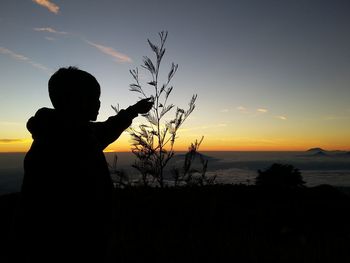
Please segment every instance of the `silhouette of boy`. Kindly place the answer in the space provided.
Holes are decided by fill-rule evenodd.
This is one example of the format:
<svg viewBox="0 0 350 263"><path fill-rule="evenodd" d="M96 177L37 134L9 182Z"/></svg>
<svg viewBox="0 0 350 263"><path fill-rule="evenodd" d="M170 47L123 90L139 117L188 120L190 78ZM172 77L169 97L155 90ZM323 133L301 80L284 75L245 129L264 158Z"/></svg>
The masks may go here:
<svg viewBox="0 0 350 263"><path fill-rule="evenodd" d="M96 120L100 106L100 86L93 75L74 67L60 68L48 81L49 97L55 109L43 108L39 109L35 115L28 120L27 127L33 138L33 143L24 160L24 177L21 192L21 200L23 209L24 227L23 245L27 248L27 256L30 262L44 261L48 262L77 260L76 263L94 259L99 262L103 262L101 257L108 238L108 228L112 224L113 198L113 185L106 160L103 151L109 144L115 141L126 128L131 125L133 119L140 113L147 113L151 108L153 104L149 99L144 99L102 122L91 122Z"/></svg>

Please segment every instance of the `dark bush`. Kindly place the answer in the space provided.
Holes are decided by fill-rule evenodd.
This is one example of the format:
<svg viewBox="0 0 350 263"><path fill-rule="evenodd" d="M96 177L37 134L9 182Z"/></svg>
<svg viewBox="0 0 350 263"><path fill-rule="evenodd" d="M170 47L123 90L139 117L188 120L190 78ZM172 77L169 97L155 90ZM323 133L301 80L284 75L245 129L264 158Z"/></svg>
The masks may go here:
<svg viewBox="0 0 350 263"><path fill-rule="evenodd" d="M273 163L270 167L263 171L258 170L258 175L256 178L256 185L260 186L271 187L289 187L294 188L299 187L303 187L305 183L302 178L301 172L296 168L292 165L286 164Z"/></svg>

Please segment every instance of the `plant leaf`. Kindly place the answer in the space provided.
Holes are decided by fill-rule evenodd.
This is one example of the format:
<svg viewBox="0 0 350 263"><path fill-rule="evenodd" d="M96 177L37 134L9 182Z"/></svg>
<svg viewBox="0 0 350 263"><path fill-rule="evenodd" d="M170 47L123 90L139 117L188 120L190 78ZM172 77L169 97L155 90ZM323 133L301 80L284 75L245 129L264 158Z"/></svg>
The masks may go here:
<svg viewBox="0 0 350 263"><path fill-rule="evenodd" d="M175 106L174 104L171 104L165 107L164 106L160 114L160 118L161 118Z"/></svg>
<svg viewBox="0 0 350 263"><path fill-rule="evenodd" d="M158 54L158 52L159 48L155 45L148 39L147 38L148 43L153 51L157 54Z"/></svg>
<svg viewBox="0 0 350 263"><path fill-rule="evenodd" d="M160 90L159 95L163 93L161 92L164 92L166 86L164 85L166 84L163 84L161 89Z"/></svg>
<svg viewBox="0 0 350 263"><path fill-rule="evenodd" d="M159 63L161 61L162 57L163 57L166 50L164 47L160 52L158 59Z"/></svg>
<svg viewBox="0 0 350 263"><path fill-rule="evenodd" d="M176 72L178 67L178 64L174 65L176 64L172 63L170 72L168 74L168 81L169 83L171 79L172 79Z"/></svg>
<svg viewBox="0 0 350 263"><path fill-rule="evenodd" d="M173 89L173 86L171 86L171 87L167 89L166 94L166 98L167 100L170 94Z"/></svg>
<svg viewBox="0 0 350 263"><path fill-rule="evenodd" d="M136 81L137 83L138 81L138 68L137 68L133 70L129 70L129 71L132 76Z"/></svg>
<svg viewBox="0 0 350 263"><path fill-rule="evenodd" d="M142 93L142 90L140 85L136 84L132 83L134 84L130 84L129 87L130 87L129 90L132 91L140 93Z"/></svg>
<svg viewBox="0 0 350 263"><path fill-rule="evenodd" d="M157 82L156 81L153 81L146 83L153 86L155 86L157 85Z"/></svg>
<svg viewBox="0 0 350 263"><path fill-rule="evenodd" d="M151 59L146 56L145 56L143 61L144 63L143 67L146 69L147 69L153 74L155 74L155 68L152 61L151 60Z"/></svg>

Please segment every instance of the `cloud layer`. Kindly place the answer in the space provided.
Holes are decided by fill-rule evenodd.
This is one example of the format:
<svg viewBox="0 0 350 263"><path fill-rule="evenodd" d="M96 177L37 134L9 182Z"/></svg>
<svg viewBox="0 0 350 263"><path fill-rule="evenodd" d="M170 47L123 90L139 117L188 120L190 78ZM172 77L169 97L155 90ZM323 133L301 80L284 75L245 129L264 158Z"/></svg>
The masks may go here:
<svg viewBox="0 0 350 263"><path fill-rule="evenodd" d="M248 111L246 107L242 106L238 106L237 109L239 112L243 113L247 113Z"/></svg>
<svg viewBox="0 0 350 263"><path fill-rule="evenodd" d="M35 31L43 32L47 32L57 34L69 34L66 32L62 31L58 31L50 27L42 27L40 28L34 28Z"/></svg>
<svg viewBox="0 0 350 263"><path fill-rule="evenodd" d="M116 62L121 63L131 63L132 59L128 56L127 55L120 52L111 47L102 45L85 39L81 37L77 37L86 43L91 46L92 46L101 52L113 58ZM73 36L75 35L68 32L63 31L59 31L51 27L38 27L32 29L35 31L54 34L61 35L66 35ZM51 41L55 40L54 38L50 37L46 37L44 38Z"/></svg>
<svg viewBox="0 0 350 263"><path fill-rule="evenodd" d="M263 108L259 108L258 110L257 108L257 112L262 113L266 113L269 111L267 109Z"/></svg>
<svg viewBox="0 0 350 263"><path fill-rule="evenodd" d="M101 52L114 58L115 61L122 63L128 63L132 62L132 59L126 55L117 51L111 47L105 46L91 42L91 41L86 40L87 43L92 46L96 48Z"/></svg>
<svg viewBox="0 0 350 263"><path fill-rule="evenodd" d="M276 118L277 118L284 121L285 120L287 120L287 117L285 116L276 116Z"/></svg>
<svg viewBox="0 0 350 263"><path fill-rule="evenodd" d="M270 109L264 108L258 108L255 110L247 110L249 109L243 106L239 106L235 108L239 111L239 112L243 114L247 114L247 116L254 117L260 116L265 115L263 116L268 116L272 117L269 110ZM284 121L288 120L288 118L286 116L282 115L273 116L273 118L275 118Z"/></svg>
<svg viewBox="0 0 350 263"><path fill-rule="evenodd" d="M49 1L50 0L33 0L33 2L35 2L37 4L46 8L51 12L57 14L58 14L60 7L55 4L54 3Z"/></svg>
<svg viewBox="0 0 350 263"><path fill-rule="evenodd" d="M15 52L8 49L0 46L0 54L8 55L9 56L13 59L20 61L23 61L28 63L32 66L46 72L51 72L52 70L45 66L32 60L29 58L21 54L15 53Z"/></svg>
<svg viewBox="0 0 350 263"><path fill-rule="evenodd" d="M29 58L24 56L20 54L18 54L10 50L3 47L0 47L0 53L3 54L8 55L14 59L18 60L27 61L29 60Z"/></svg>

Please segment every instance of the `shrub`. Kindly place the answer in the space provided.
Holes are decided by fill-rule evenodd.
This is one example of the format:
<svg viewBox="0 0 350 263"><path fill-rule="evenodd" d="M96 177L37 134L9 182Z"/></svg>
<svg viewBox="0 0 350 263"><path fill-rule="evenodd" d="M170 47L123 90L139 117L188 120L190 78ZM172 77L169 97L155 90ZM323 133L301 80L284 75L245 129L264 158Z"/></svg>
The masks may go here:
<svg viewBox="0 0 350 263"><path fill-rule="evenodd" d="M274 163L270 167L263 171L258 170L258 175L256 178L256 185L260 186L273 187L303 187L305 183L302 178L300 170L291 165L287 164Z"/></svg>

